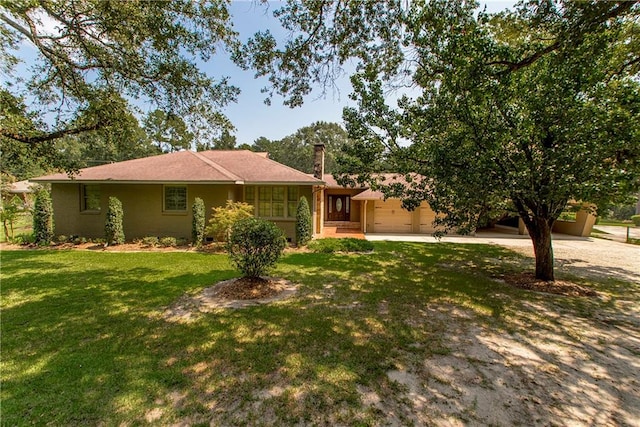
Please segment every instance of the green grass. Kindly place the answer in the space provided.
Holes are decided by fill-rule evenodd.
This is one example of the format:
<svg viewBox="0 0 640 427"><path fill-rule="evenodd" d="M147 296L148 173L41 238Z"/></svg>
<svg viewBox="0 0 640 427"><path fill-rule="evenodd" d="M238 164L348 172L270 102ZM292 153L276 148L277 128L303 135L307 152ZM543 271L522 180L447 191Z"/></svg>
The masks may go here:
<svg viewBox="0 0 640 427"><path fill-rule="evenodd" d="M221 280L237 276L224 255L195 253L127 253L31 250L2 252L2 383L1 397L2 425L116 425L123 424L258 425L327 424L376 425L383 416L374 407L362 406L357 387L365 386L382 394L395 392L385 373L411 360L449 352L443 331L458 327L439 318L427 318L428 310L466 310L474 314L467 322L496 331L528 330L532 322L545 320L536 313L535 304L559 305L579 316L597 312L603 302L558 298L517 290L490 279L491 275L533 266L530 261L502 248L481 245L423 244L377 242L373 253L359 254L292 253L285 256L274 274L301 284L296 297L277 303L238 310L220 310L200 315L191 322L168 322L161 314L184 295L192 295ZM638 289L623 283L591 284L613 295L638 293Z"/></svg>
<svg viewBox="0 0 640 427"><path fill-rule="evenodd" d="M633 222L628 221L624 221L612 219L604 219L598 218L597 222L595 226L596 228L598 225L611 226L629 227L634 227L634 226Z"/></svg>

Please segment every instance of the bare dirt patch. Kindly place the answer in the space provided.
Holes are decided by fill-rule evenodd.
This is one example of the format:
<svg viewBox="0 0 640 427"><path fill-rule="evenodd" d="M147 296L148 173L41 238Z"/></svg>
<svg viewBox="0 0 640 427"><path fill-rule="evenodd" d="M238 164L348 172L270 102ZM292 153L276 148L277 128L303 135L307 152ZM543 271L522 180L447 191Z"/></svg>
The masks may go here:
<svg viewBox="0 0 640 427"><path fill-rule="evenodd" d="M422 425L445 426L483 425L576 426L637 426L640 419L640 349L638 307L628 311L628 306L614 306L600 315L611 320L578 318L545 303L532 303L527 310L513 319L514 331L494 330L476 324L473 312L456 307L443 305L424 312L420 318L425 322L443 321L447 325L444 337L448 350L422 358L409 355L396 361L395 368L386 373L391 386L374 389L359 389L362 403L385 414L381 425Z"/></svg>
<svg viewBox="0 0 640 427"><path fill-rule="evenodd" d="M535 278L535 275L531 273L519 273L515 274L503 275L500 279L509 285L518 288L533 291L575 297L597 297L598 293L593 290L566 280L544 281Z"/></svg>
<svg viewBox="0 0 640 427"><path fill-rule="evenodd" d="M184 296L164 312L164 319L178 322L194 320L199 314L227 308L238 309L263 304L273 303L290 297L297 292L299 286L282 278L262 277L260 278L239 278L223 281L205 289L195 296Z"/></svg>

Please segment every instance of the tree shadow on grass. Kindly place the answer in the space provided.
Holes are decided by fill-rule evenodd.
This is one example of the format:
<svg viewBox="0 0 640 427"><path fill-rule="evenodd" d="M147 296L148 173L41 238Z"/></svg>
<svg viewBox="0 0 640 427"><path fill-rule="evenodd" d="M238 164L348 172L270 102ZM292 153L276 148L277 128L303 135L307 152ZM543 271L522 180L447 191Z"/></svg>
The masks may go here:
<svg viewBox="0 0 640 427"><path fill-rule="evenodd" d="M2 335L3 339L3 422L12 425L42 421L58 425L81 424L97 424L117 414L124 420L136 412L136 402L144 401L152 390L167 381L174 381L179 375L174 372L157 371L157 361L154 351L163 344L155 340L161 323L155 314L184 293L200 289L223 278L231 277L234 273L228 268L201 274L184 273L188 266L173 266L175 273L159 259L145 266L144 261L153 259L139 257L140 263L123 262L127 256L110 259L77 254L69 258L59 253L26 252L12 254L3 261ZM107 265L92 264L96 259L107 260Z"/></svg>
<svg viewBox="0 0 640 427"><path fill-rule="evenodd" d="M24 272L12 266L8 289L32 293L43 287L53 294L3 310L3 415L5 423L101 424L138 423L173 424L332 425L429 424L448 421L454 422L550 424L559 420L587 424L624 422L639 414L633 368L638 366L637 318L616 304L549 296L517 290L493 281L489 273L517 256L500 248L454 245L377 244L374 254L358 255L291 254L284 258L276 273L302 285L297 297L271 305L203 314L191 323L168 323L159 314L180 296L234 275L227 267L207 270L209 259L192 254L178 259L189 264L166 266L164 253L122 266L123 257L112 262L120 268L92 267L90 274L72 269L62 260L56 270L39 273L30 282ZM45 263L52 261L46 256L32 260ZM80 257L84 262L107 259ZM596 316L598 311L607 313L606 320ZM603 395L590 393L600 386Z"/></svg>

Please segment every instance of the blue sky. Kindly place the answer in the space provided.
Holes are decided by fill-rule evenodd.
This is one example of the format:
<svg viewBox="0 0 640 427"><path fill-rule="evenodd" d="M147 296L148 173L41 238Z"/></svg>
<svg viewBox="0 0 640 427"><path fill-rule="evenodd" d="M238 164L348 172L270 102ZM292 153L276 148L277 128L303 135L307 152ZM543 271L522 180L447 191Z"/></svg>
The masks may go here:
<svg viewBox="0 0 640 427"><path fill-rule="evenodd" d="M328 93L326 97L318 99L320 93L319 89L310 94L302 107L292 109L282 105L282 99L275 96L270 107L262 103L265 96L259 90L267 84L267 79L254 79L254 74L240 69L230 62L225 55L218 55L203 67L213 75L226 75L231 77L231 82L242 90L237 103L228 106L224 111L236 128L237 143L252 143L256 138L263 136L272 139L280 139L295 132L299 128L320 120L330 122L342 123L342 109L351 102L347 97L352 92L348 75L338 82L340 93ZM272 13L278 6L276 2L270 2L269 10L252 2L234 2L231 7L235 29L243 40L259 29L269 28L276 37L285 35ZM486 4L488 12L497 12L513 6L514 1L497 0L480 3Z"/></svg>

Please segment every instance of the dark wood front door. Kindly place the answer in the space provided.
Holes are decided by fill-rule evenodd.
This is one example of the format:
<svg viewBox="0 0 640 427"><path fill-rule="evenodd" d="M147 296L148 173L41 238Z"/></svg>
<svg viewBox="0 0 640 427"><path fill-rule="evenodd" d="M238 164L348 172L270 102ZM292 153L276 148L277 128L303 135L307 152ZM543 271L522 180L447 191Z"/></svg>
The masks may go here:
<svg viewBox="0 0 640 427"><path fill-rule="evenodd" d="M349 221L350 217L350 197L345 195L328 195L327 212L327 221Z"/></svg>

